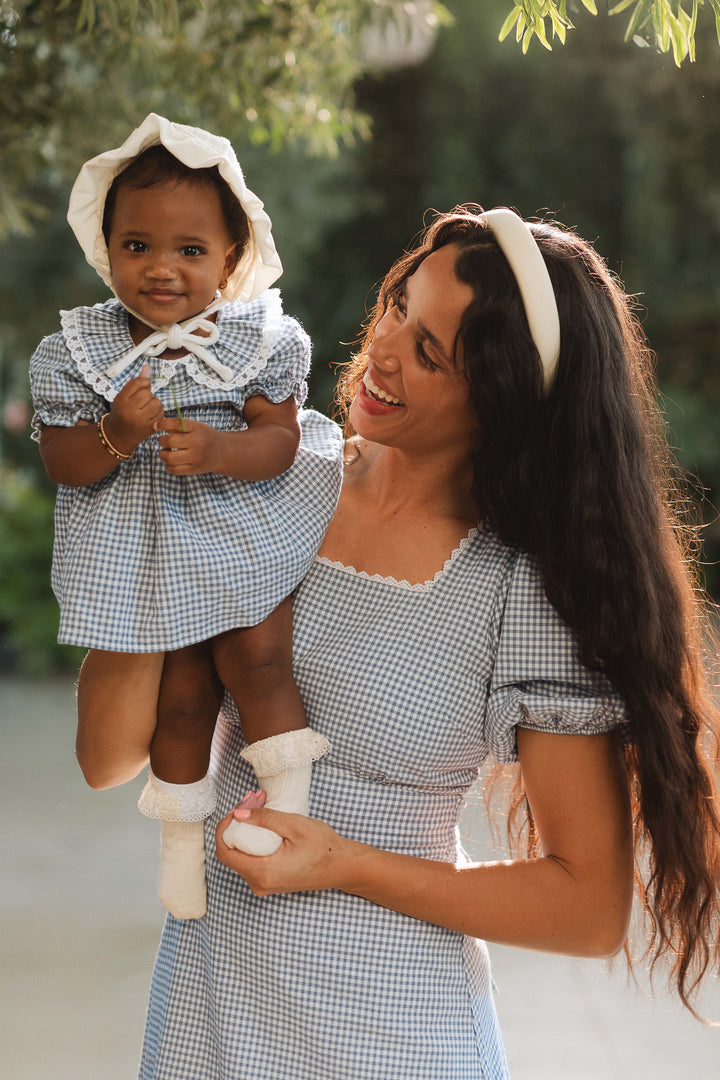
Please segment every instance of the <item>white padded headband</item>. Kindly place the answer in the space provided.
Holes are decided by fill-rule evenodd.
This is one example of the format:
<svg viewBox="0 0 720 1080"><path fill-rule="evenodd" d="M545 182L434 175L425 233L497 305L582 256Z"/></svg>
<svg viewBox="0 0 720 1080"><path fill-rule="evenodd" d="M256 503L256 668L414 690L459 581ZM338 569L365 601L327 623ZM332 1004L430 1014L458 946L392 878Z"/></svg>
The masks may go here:
<svg viewBox="0 0 720 1080"><path fill-rule="evenodd" d="M532 232L525 221L508 208L498 208L480 214L479 218L494 235L513 272L519 288L531 334L541 359L546 390L551 384L556 370L560 349L560 326L556 299L546 265Z"/></svg>
<svg viewBox="0 0 720 1080"><path fill-rule="evenodd" d="M201 129L172 122L152 112L120 147L92 158L83 165L72 189L69 205L68 220L89 262L108 286L112 287L109 259L102 226L106 196L113 181L141 152L154 145L162 144L180 161L191 169L202 169L217 166L220 174L237 198L248 218L250 229L250 239L222 294L223 299L249 301L270 286L282 274L282 265L272 237L270 220L260 199L246 186L243 174L232 146L228 140Z"/></svg>

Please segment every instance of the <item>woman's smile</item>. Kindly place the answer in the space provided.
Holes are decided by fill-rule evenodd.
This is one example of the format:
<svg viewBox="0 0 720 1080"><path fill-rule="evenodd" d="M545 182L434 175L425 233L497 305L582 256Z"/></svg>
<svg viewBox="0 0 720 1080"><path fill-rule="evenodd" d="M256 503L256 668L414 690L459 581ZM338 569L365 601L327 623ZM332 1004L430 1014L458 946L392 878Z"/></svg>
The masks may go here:
<svg viewBox="0 0 720 1080"><path fill-rule="evenodd" d="M392 395L380 386L373 378L368 370L363 377L362 381L367 395L372 399L380 403L395 407L400 407L405 404L398 398Z"/></svg>
<svg viewBox="0 0 720 1080"><path fill-rule="evenodd" d="M367 367L356 389L355 399L350 408L350 419L357 433L369 440L423 454L436 453L462 454L477 437L476 422L468 400L468 386L455 361L457 333L464 313L473 296L470 286L459 280L455 271L457 249L451 244L429 254L405 283L401 291L389 304L377 323L364 359Z"/></svg>

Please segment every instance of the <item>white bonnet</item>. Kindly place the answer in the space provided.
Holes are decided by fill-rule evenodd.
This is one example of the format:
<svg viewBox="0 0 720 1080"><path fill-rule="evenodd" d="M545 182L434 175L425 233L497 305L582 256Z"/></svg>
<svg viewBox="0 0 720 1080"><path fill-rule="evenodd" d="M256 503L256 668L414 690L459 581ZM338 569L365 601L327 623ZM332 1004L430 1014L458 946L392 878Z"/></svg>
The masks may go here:
<svg viewBox="0 0 720 1080"><path fill-rule="evenodd" d="M250 229L249 242L222 294L223 299L249 301L270 286L282 274L282 265L271 234L271 222L260 199L246 186L243 174L232 146L228 140L201 129L172 122L151 112L119 148L105 152L87 161L82 167L71 192L67 217L87 260L108 286L112 287L109 259L102 226L106 196L114 179L133 160L150 146L162 144L180 161L190 168L201 169L215 166L238 199L248 218Z"/></svg>

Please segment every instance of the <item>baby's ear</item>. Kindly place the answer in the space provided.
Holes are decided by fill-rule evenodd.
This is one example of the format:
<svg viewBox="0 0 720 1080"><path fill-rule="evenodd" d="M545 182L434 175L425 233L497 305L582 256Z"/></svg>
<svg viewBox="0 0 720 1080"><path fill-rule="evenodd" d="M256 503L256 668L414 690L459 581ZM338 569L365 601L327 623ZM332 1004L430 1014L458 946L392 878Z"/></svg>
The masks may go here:
<svg viewBox="0 0 720 1080"><path fill-rule="evenodd" d="M241 254L240 245L236 243L229 250L226 256L223 279L219 288L224 289L228 280L237 266Z"/></svg>

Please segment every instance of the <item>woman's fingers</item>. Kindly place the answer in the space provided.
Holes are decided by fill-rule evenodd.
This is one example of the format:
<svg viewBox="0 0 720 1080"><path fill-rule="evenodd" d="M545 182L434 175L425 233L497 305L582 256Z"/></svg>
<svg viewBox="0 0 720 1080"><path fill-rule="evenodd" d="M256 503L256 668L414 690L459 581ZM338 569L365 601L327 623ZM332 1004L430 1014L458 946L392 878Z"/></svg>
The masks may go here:
<svg viewBox="0 0 720 1080"><path fill-rule="evenodd" d="M332 888L336 887L336 861L344 841L327 824L314 819L264 808L250 809L247 804L238 807L218 825L216 835L218 860L242 876L256 895L265 895ZM255 856L227 847L223 840L224 831L232 820L239 820L274 832L282 837L284 842L272 856Z"/></svg>

